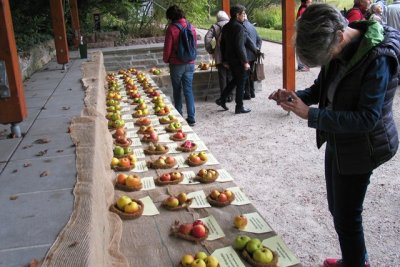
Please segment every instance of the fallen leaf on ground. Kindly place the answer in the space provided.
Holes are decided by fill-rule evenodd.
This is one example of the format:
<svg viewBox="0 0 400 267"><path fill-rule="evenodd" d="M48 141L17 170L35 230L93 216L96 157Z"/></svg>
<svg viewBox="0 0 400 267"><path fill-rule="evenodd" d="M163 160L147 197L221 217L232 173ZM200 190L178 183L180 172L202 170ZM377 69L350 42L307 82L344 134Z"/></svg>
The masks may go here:
<svg viewBox="0 0 400 267"><path fill-rule="evenodd" d="M38 259L34 259L29 263L29 267L35 267L39 266L40 261Z"/></svg>
<svg viewBox="0 0 400 267"><path fill-rule="evenodd" d="M48 171L43 171L40 175L40 177L43 177L48 176L49 172L48 174Z"/></svg>
<svg viewBox="0 0 400 267"><path fill-rule="evenodd" d="M49 139L45 138L40 138L42 139L38 139L33 142L37 144L43 144L48 143L51 141Z"/></svg>
<svg viewBox="0 0 400 267"><path fill-rule="evenodd" d="M32 166L32 163L28 162L29 163L24 163L24 165L22 166L27 167Z"/></svg>
<svg viewBox="0 0 400 267"><path fill-rule="evenodd" d="M19 196L13 195L8 198L11 200L16 200L18 197Z"/></svg>
<svg viewBox="0 0 400 267"><path fill-rule="evenodd" d="M46 150L40 151L35 155L38 156L42 156L48 153L46 152L48 151L47 148Z"/></svg>

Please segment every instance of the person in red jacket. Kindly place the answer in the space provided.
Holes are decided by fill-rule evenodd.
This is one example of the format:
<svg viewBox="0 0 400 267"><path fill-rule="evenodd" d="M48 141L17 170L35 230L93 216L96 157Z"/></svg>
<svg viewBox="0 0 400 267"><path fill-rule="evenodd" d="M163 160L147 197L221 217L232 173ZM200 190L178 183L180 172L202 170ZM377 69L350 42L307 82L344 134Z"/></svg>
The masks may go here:
<svg viewBox="0 0 400 267"><path fill-rule="evenodd" d="M365 16L368 10L371 3L371 1L369 0L354 0L354 4L352 9L349 10L346 16L347 19L349 23L359 20L365 20Z"/></svg>
<svg viewBox="0 0 400 267"><path fill-rule="evenodd" d="M182 88L186 103L187 113L187 118L186 120L190 126L195 126L195 107L192 86L193 77L195 69L195 61L184 62L177 58L177 52L180 30L175 23L181 24L184 28L188 26L188 24L183 11L178 6L174 5L168 8L165 15L170 22L166 31L163 54L163 60L165 63L169 63L170 75L173 91L173 95L174 105L178 112L183 116L182 111L182 99L181 88ZM195 26L191 25L193 36L197 36L196 33Z"/></svg>
<svg viewBox="0 0 400 267"><path fill-rule="evenodd" d="M306 9L311 3L312 5L312 0L301 0L301 4L298 9L297 15L296 16L296 20L298 20L302 15ZM297 71L306 72L310 70L308 66L301 62L297 55L296 57L298 64Z"/></svg>
<svg viewBox="0 0 400 267"><path fill-rule="evenodd" d="M296 20L300 18L306 9L311 3L312 5L312 0L301 0L301 5L300 5L296 16Z"/></svg>

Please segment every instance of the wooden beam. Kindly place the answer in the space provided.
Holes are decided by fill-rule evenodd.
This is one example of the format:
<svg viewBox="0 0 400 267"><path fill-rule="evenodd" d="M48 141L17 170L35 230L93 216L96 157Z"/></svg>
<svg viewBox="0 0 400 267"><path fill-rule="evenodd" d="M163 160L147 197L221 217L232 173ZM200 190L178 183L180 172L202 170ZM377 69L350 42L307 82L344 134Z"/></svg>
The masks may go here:
<svg viewBox="0 0 400 267"><path fill-rule="evenodd" d="M54 38L56 51L57 63L62 64L67 64L69 61L69 52L67 42L65 24L64 13L63 9L62 0L50 0L50 8L52 20Z"/></svg>
<svg viewBox="0 0 400 267"><path fill-rule="evenodd" d="M27 116L27 110L21 74L14 33L9 3L9 0L0 0L0 59L5 65L7 76L8 86L10 90L10 97L0 98L0 123L5 124L22 122Z"/></svg>
<svg viewBox="0 0 400 267"><path fill-rule="evenodd" d="M283 33L283 42L282 46L283 50L283 88L286 88L287 90L294 91L295 89L295 50L293 45L293 41L295 22L295 8L296 4L294 0L284 0L282 4L283 26L282 35Z"/></svg>
<svg viewBox="0 0 400 267"><path fill-rule="evenodd" d="M230 0L223 0L222 3L222 8L230 17Z"/></svg>
<svg viewBox="0 0 400 267"><path fill-rule="evenodd" d="M73 32L74 32L74 48L76 48L77 49L79 47L81 35L80 31L79 16L78 9L77 0L70 0L71 19Z"/></svg>

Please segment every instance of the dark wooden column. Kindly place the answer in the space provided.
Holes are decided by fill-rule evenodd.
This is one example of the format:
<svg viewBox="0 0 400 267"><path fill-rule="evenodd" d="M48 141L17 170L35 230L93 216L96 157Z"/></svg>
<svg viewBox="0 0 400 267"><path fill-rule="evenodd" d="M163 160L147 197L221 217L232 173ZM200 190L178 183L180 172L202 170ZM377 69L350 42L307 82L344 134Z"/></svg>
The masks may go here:
<svg viewBox="0 0 400 267"><path fill-rule="evenodd" d="M287 90L294 91L295 89L295 52L292 39L294 35L295 19L295 8L296 4L294 0L284 0L282 4L283 25L282 35L283 33L283 42L282 46L283 50L283 88L286 88Z"/></svg>
<svg viewBox="0 0 400 267"><path fill-rule="evenodd" d="M61 64L65 64L69 62L69 52L67 42L65 25L64 12L62 2L62 0L50 0L50 6L52 21L56 52L57 59L57 63Z"/></svg>
<svg viewBox="0 0 400 267"><path fill-rule="evenodd" d="M21 74L14 33L9 3L9 0L0 0L0 59L5 65L7 76L8 85L10 92L9 96L0 99L0 123L5 124L22 122L27 115L27 111Z"/></svg>
<svg viewBox="0 0 400 267"><path fill-rule="evenodd" d="M230 0L223 0L222 3L222 8L229 16L230 14Z"/></svg>
<svg viewBox="0 0 400 267"><path fill-rule="evenodd" d="M74 34L74 48L78 48L80 43L81 33L80 34L79 16L77 2L77 0L70 0L71 19L72 23L72 27Z"/></svg>

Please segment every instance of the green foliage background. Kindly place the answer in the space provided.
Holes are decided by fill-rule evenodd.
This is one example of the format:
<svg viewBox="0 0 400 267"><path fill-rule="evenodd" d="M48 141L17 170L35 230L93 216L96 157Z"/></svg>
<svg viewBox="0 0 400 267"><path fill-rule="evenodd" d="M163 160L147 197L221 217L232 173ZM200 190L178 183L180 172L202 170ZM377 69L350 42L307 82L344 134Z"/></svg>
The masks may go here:
<svg viewBox="0 0 400 267"><path fill-rule="evenodd" d="M222 0L153 0L153 13L141 4L143 0L78 0L81 32L84 35L94 32L94 20L93 15L97 13L101 14L101 31L120 31L122 40L129 38L135 38L164 35L166 21L165 12L170 5L177 4L185 11L187 19L198 27L209 28L215 21L215 16L222 6ZM18 51L24 51L36 44L52 38L52 25L49 4L49 0L9 0L10 4ZM262 37L276 41L278 34L282 27L281 1L273 0L231 0L231 6L238 3L246 7L249 20L256 23L259 28L259 32ZM68 40L71 45L73 34L71 29L69 4L69 0L63 0ZM324 2L332 4L341 9L345 8L350 9L353 4L353 0L314 0L313 3ZM296 11L301 1L296 0Z"/></svg>

